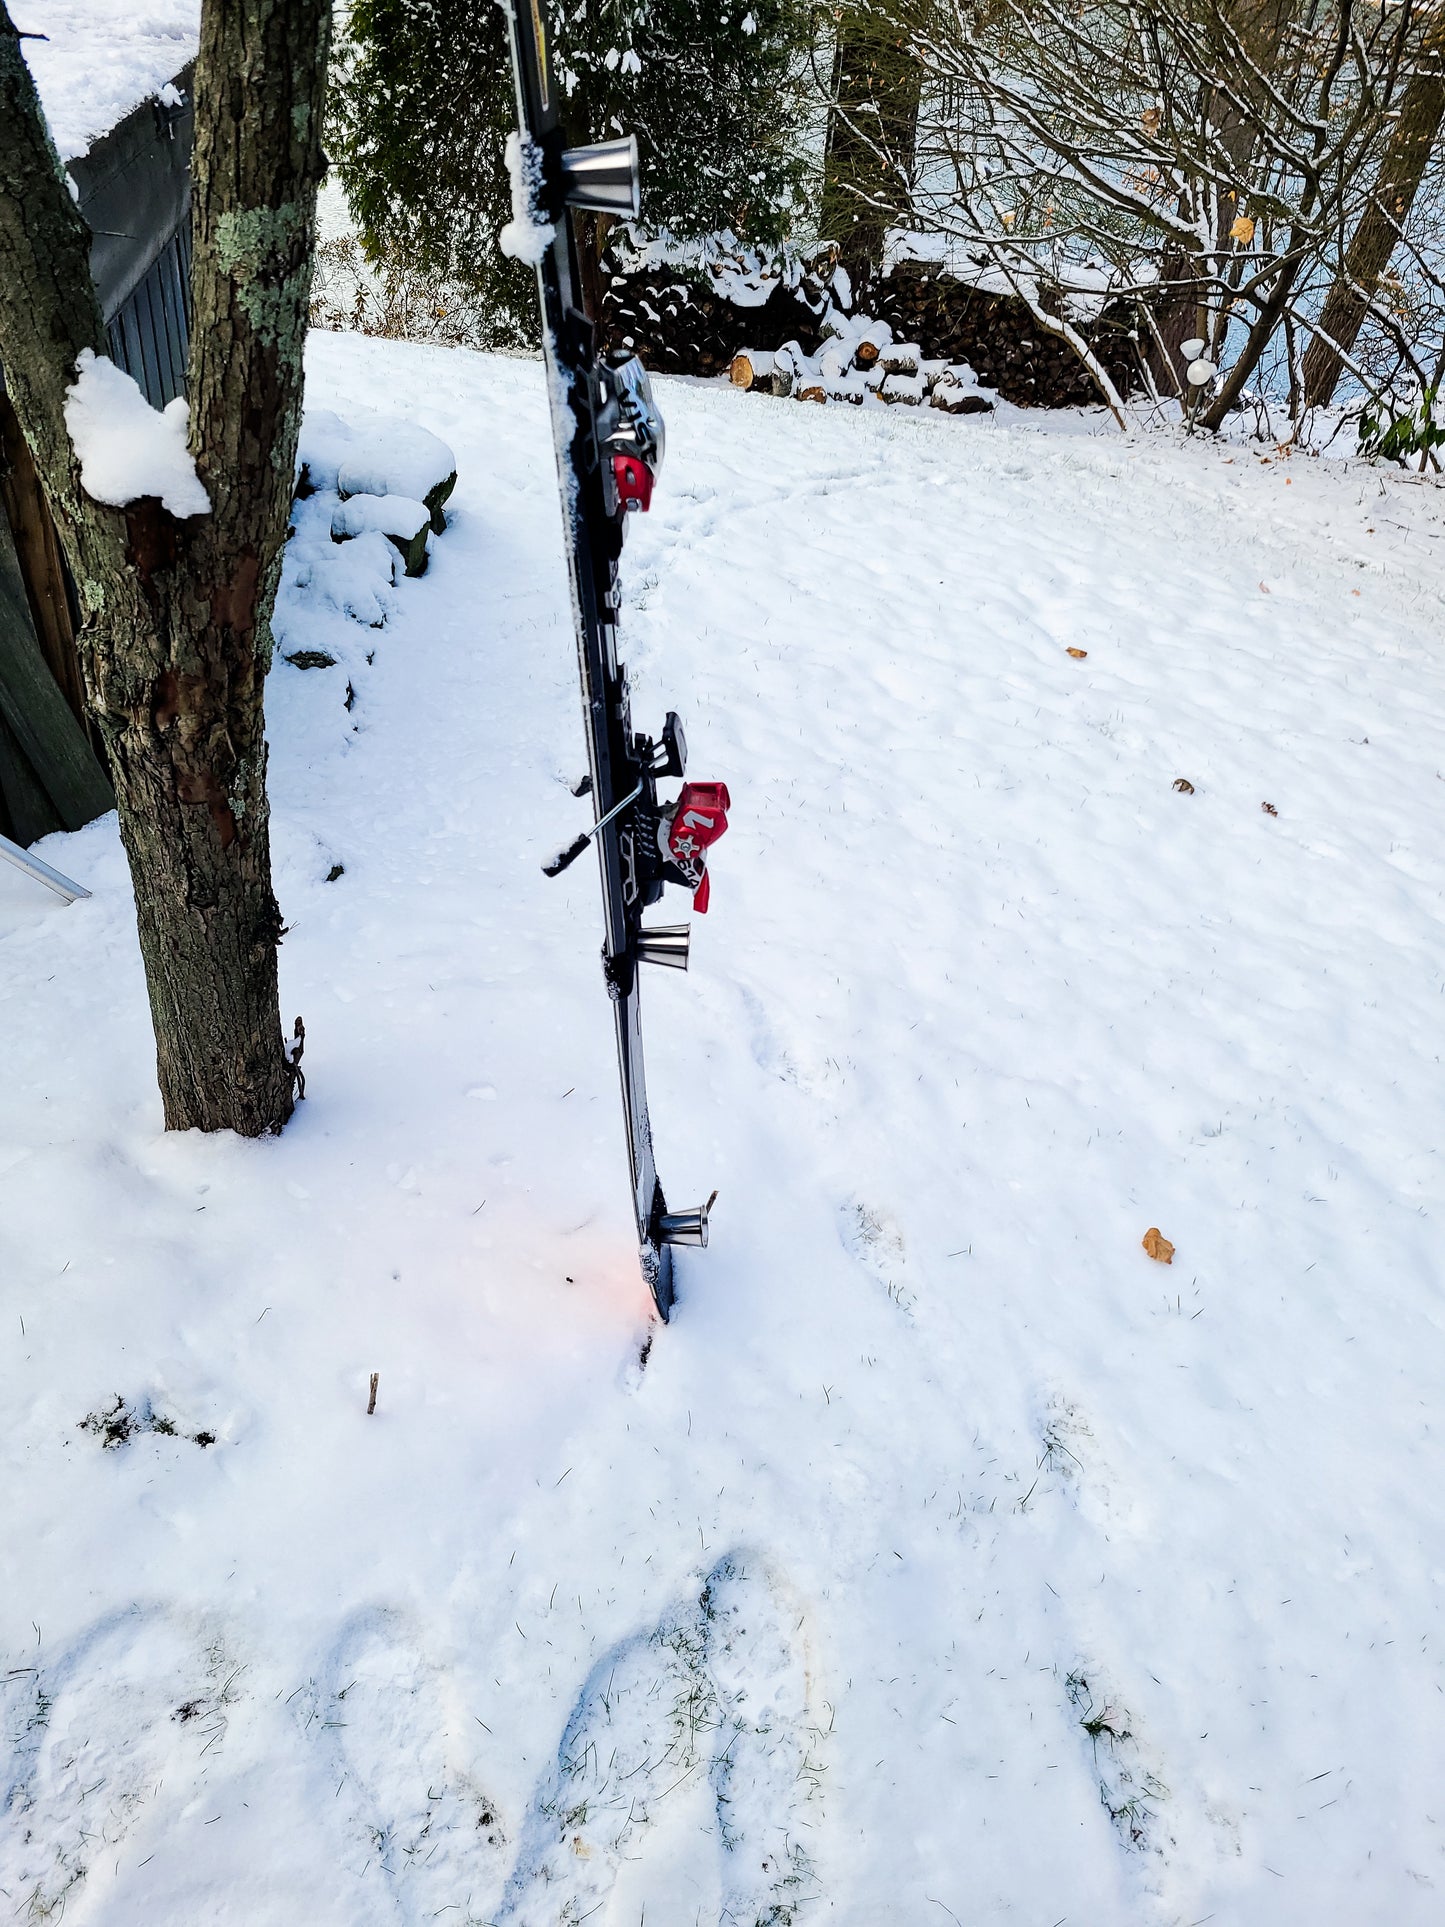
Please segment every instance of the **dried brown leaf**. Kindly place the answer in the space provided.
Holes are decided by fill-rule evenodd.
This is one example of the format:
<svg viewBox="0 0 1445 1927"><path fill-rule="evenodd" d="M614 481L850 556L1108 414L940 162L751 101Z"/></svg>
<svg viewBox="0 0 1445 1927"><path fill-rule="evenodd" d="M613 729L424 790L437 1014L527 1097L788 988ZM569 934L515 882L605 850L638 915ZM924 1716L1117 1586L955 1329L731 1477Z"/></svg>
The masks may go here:
<svg viewBox="0 0 1445 1927"><path fill-rule="evenodd" d="M1147 1254L1156 1261L1167 1264L1172 1262L1176 1246L1163 1236L1157 1227L1150 1227L1143 1236L1142 1245Z"/></svg>
<svg viewBox="0 0 1445 1927"><path fill-rule="evenodd" d="M1067 648L1067 654L1078 661L1087 658L1087 651L1077 647L1071 646Z"/></svg>

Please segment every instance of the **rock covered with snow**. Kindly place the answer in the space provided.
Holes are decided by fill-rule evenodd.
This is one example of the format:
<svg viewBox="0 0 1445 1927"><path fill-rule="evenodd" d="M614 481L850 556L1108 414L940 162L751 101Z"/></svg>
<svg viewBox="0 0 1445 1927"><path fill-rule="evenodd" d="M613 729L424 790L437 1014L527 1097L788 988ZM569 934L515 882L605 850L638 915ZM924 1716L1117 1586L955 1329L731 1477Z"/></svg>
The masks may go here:
<svg viewBox="0 0 1445 1927"><path fill-rule="evenodd" d="M332 522L333 535L349 538L374 529L385 535L410 541L430 525L430 515L424 504L403 496L382 496L371 494L358 494L341 501L333 513Z"/></svg>
<svg viewBox="0 0 1445 1927"><path fill-rule="evenodd" d="M432 535L446 531L444 507L456 482L456 458L446 442L414 422L360 409L345 417L325 409L309 409L304 416L297 448L298 484L290 552L301 588L369 627L381 627L390 612L397 554L410 577L426 571Z"/></svg>
<svg viewBox="0 0 1445 1927"><path fill-rule="evenodd" d="M334 542L345 542L371 532L384 536L404 558L407 576L417 576L425 571L431 527L431 513L422 502L404 496L360 493L339 501L332 512L331 533Z"/></svg>
<svg viewBox="0 0 1445 1927"><path fill-rule="evenodd" d="M434 531L440 534L446 526L442 509L456 482L455 453L440 437L410 421L377 413L361 415L349 422L326 410L307 411L298 444L298 466L304 491L334 492L344 498L356 495L402 497L425 505Z"/></svg>
<svg viewBox="0 0 1445 1927"><path fill-rule="evenodd" d="M307 651L314 633L321 629L318 614L328 619L338 615L367 629L381 629L396 607L394 592L398 559L396 548L385 535L371 530L339 545L332 534L330 505L324 497L311 497L294 504L291 537L286 550L287 579L294 601L293 641L301 646L287 657ZM327 629L329 666L344 658L344 651L336 646L335 634Z"/></svg>
<svg viewBox="0 0 1445 1927"><path fill-rule="evenodd" d="M81 470L82 487L95 501L115 507L125 507L145 497L157 497L172 515L183 518L210 513L211 501L197 473L187 445L188 405L182 397L172 401L163 412L153 409L133 378L110 360L85 348L78 357L76 378L66 394L65 421Z"/></svg>
<svg viewBox="0 0 1445 1927"><path fill-rule="evenodd" d="M456 459L451 449L438 437L414 424L394 421L379 437L363 434L337 470L337 490L344 497L359 494L403 496L426 504L434 528L441 532L441 504L448 498L456 480Z"/></svg>

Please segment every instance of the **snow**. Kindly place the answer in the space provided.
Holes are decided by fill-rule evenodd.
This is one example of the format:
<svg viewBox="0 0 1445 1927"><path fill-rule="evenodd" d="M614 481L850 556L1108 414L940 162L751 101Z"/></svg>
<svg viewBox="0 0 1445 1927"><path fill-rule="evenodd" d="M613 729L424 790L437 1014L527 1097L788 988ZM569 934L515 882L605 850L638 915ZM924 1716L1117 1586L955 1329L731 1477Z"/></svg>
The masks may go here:
<svg viewBox="0 0 1445 1927"><path fill-rule="evenodd" d="M457 473L456 456L442 439L410 424L401 424L380 417L374 426L360 434L338 469L337 486L342 494L396 494L422 500Z"/></svg>
<svg viewBox="0 0 1445 1927"><path fill-rule="evenodd" d="M313 336L310 400L350 422L378 392L456 449L459 483L427 576L377 588L384 629L349 620L312 566L333 498L300 505L268 698L284 1014L306 1015L308 1098L277 1142L164 1136L132 912L113 818L42 849L95 895L67 908L16 872L0 872L1 1469L1 1888L109 1927L370 1927L383 1922L798 1922L1399 1923L1440 1918L1441 1496L1433 1468L1445 1402L1439 1261L1445 689L1441 496L1394 473L1027 416L793 407L715 385L659 381L670 458L650 516L630 522L621 631L640 726L683 712L695 777L727 780L735 803L687 973L652 972L645 1018L659 1166L678 1207L720 1190L708 1251L681 1254L675 1322L651 1331L635 1267L592 865L544 881L539 861L589 819L567 593L541 367L367 339ZM117 1395L144 1423L106 1445ZM1151 1225L1177 1247L1167 1267L1140 1248Z"/></svg>
<svg viewBox="0 0 1445 1927"><path fill-rule="evenodd" d="M621 272L630 273L667 268L698 278L706 276L716 297L738 308L762 307L778 287L796 288L804 272L803 258L791 249L785 249L780 258L775 252L749 247L728 230L698 238L682 239L664 229L645 229L633 223L621 223L608 244Z"/></svg>
<svg viewBox="0 0 1445 1927"><path fill-rule="evenodd" d="M541 261L554 236L554 227L539 217L538 196L541 183L541 157L533 143L514 131L507 136L505 158L511 185L513 217L498 233L498 244L503 254L534 267Z"/></svg>
<svg viewBox="0 0 1445 1927"><path fill-rule="evenodd" d="M187 444L188 403L178 396L162 412L152 408L133 377L106 358L84 348L77 357L76 378L67 391L65 421L81 470L81 485L95 501L122 508L145 496L158 497L170 514L181 518L210 513L211 501L195 469Z"/></svg>
<svg viewBox="0 0 1445 1927"><path fill-rule="evenodd" d="M354 409L345 421L336 412L317 408L306 412L298 446L298 473L305 468L309 486L346 495L397 495L421 501L457 473L456 457L448 443L413 422L370 409Z"/></svg>
<svg viewBox="0 0 1445 1927"><path fill-rule="evenodd" d="M409 541L431 522L430 512L423 503L400 496L381 496L370 494L357 494L339 502L332 516L333 533L351 538L375 529L384 535L395 535Z"/></svg>
<svg viewBox="0 0 1445 1927"><path fill-rule="evenodd" d="M110 130L145 98L161 92L197 54L201 0L78 0L34 0L30 6L14 9L18 28L44 38L27 38L22 44L62 161L85 154L94 140Z"/></svg>

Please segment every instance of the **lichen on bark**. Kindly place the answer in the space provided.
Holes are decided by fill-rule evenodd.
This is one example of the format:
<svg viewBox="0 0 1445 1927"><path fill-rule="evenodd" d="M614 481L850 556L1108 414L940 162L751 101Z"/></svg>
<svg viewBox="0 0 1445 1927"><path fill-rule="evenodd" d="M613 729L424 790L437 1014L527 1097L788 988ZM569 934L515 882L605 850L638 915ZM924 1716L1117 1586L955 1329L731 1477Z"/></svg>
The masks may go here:
<svg viewBox="0 0 1445 1927"><path fill-rule="evenodd" d="M258 338L276 347L293 339L309 295L309 245L301 250L302 262L297 264L298 240L305 239L309 222L297 204L288 202L278 207L254 207L227 211L216 224L216 256L221 266L235 281L238 301Z"/></svg>

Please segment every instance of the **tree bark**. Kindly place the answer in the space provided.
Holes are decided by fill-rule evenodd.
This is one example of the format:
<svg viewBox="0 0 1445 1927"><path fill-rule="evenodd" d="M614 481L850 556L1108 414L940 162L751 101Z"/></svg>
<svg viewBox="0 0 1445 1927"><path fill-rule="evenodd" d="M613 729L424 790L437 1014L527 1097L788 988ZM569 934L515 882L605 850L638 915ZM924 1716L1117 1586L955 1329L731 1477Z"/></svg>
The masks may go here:
<svg viewBox="0 0 1445 1927"><path fill-rule="evenodd" d="M1352 352L1372 298L1411 211L1445 114L1445 30L1437 27L1427 36L1419 64L1401 96L1399 113L1382 158L1378 179L1321 311L1319 327L1303 359L1304 405L1312 408L1330 402L1343 370L1344 357Z"/></svg>
<svg viewBox="0 0 1445 1927"><path fill-rule="evenodd" d="M88 237L65 185L4 1L0 0L0 357L76 581L83 623L79 641L90 709L105 742L135 894L167 1128L279 1131L292 1110L293 1075L279 1024L276 949L283 928L271 884L262 689L272 650L269 622L287 527L300 414L316 191L322 174L321 109L330 19L328 0L205 0L195 87L199 106L193 167L193 324L188 381L191 449L212 513L177 520L153 497L110 509L86 498L62 413L79 351L105 347L88 261Z"/></svg>
<svg viewBox="0 0 1445 1927"><path fill-rule="evenodd" d="M1215 95L1206 98L1207 118L1241 188L1250 178L1252 160L1260 142L1260 123L1269 121L1270 110L1261 76L1275 77L1297 9L1295 0L1215 0L1203 18L1206 33L1215 21L1237 35L1258 73L1244 70L1231 75L1241 103ZM1211 321L1209 298L1214 289L1213 272L1229 254L1229 230L1241 204L1225 195L1221 200L1212 261L1176 247L1166 248L1161 266L1162 294L1155 307L1155 326L1144 354L1151 374L1160 391L1184 395L1181 344L1195 335L1209 339Z"/></svg>
<svg viewBox="0 0 1445 1927"><path fill-rule="evenodd" d="M863 0L853 0L838 20L820 221L820 239L834 243L856 289L861 288L881 266L887 227L905 213L906 185L914 163L921 95L921 69L908 48L903 30Z"/></svg>

